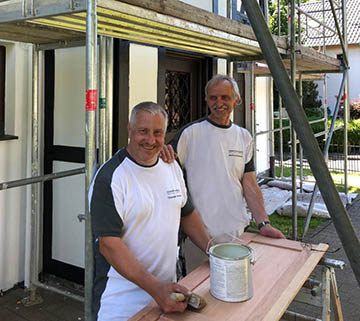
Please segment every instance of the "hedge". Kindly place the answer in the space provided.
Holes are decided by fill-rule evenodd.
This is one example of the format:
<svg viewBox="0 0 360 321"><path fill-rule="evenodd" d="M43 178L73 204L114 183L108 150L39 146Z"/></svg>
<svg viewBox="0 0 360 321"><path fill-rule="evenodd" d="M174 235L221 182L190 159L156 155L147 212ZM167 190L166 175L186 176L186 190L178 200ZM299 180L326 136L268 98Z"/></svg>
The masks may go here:
<svg viewBox="0 0 360 321"><path fill-rule="evenodd" d="M348 145L360 145L360 119L352 119L348 124ZM336 120L335 127L343 126L339 129L333 133L331 144L343 145L344 135L343 120L339 119L340 120ZM288 151L289 147L288 141L290 141L290 129L286 129L288 130L283 130L283 149ZM311 127L314 133L316 133L324 131L324 122L320 122L312 124L311 123ZM279 150L279 132L276 132L274 136L275 136L275 150ZM324 144L324 135L317 137L319 144ZM275 118L274 123L274 129L279 128L279 120ZM289 120L283 120L283 127L289 126ZM328 122L328 126L330 129L331 122L331 118ZM316 119L316 118L310 116L309 121Z"/></svg>

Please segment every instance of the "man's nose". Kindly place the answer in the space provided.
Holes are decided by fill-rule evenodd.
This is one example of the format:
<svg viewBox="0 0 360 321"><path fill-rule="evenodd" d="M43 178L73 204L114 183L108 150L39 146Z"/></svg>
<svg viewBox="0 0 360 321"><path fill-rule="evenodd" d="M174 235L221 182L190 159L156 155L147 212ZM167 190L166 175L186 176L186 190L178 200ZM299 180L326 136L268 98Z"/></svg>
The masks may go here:
<svg viewBox="0 0 360 321"><path fill-rule="evenodd" d="M147 137L146 138L147 144L151 145L155 143L155 137L153 133L148 133Z"/></svg>
<svg viewBox="0 0 360 321"><path fill-rule="evenodd" d="M221 97L218 97L216 101L216 105L217 107L221 107L223 105L223 101Z"/></svg>

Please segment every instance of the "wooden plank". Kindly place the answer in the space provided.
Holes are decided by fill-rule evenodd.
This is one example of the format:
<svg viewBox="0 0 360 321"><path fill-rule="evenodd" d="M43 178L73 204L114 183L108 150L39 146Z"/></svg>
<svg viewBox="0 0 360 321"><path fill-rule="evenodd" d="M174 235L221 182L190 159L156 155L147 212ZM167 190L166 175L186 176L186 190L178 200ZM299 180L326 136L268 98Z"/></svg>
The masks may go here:
<svg viewBox="0 0 360 321"><path fill-rule="evenodd" d="M202 264L191 273L184 278L179 281L179 283L187 288L192 291L196 288L207 279L209 278L209 264L210 263L206 262Z"/></svg>
<svg viewBox="0 0 360 321"><path fill-rule="evenodd" d="M136 314L129 319L129 321L135 320L142 321L149 321L158 320L162 312L159 307L155 302L153 302L141 310Z"/></svg>
<svg viewBox="0 0 360 321"><path fill-rule="evenodd" d="M334 315L335 321L344 321L343 317L340 300L335 274L335 272L334 268L330 268L330 284L331 298L333 305Z"/></svg>
<svg viewBox="0 0 360 321"><path fill-rule="evenodd" d="M177 0L163 0L159 1L147 0L126 0L120 1L135 6L150 10L163 14L206 26L211 28L221 30L230 34L234 34L252 40L257 40L251 27L229 19L206 10L201 9ZM101 6L106 3L106 5L110 6L112 1L99 0L97 5ZM286 47L286 42L282 41L284 49Z"/></svg>
<svg viewBox="0 0 360 321"><path fill-rule="evenodd" d="M295 276L293 277L286 290L282 293L280 298L276 302L271 309L266 315L264 320L279 320L284 312L286 311L286 307L290 304L304 283L316 266L325 252L328 248L328 244L320 244L317 249L324 252L312 252L308 259L304 263L297 272ZM281 310L277 309L277 306L286 306Z"/></svg>
<svg viewBox="0 0 360 321"><path fill-rule="evenodd" d="M252 239L251 243L256 243L260 244L269 245L286 249L301 251L303 250L303 248L299 242L295 242L291 240L281 239L277 239L265 237L259 234L254 238Z"/></svg>
<svg viewBox="0 0 360 321"><path fill-rule="evenodd" d="M179 320L186 321L219 320L233 321L246 320L279 320L287 308L317 264L327 249L329 245L321 244L317 246L304 247L298 242L287 240L274 241L255 234L245 233L240 239L254 249L256 258L256 262L252 269L254 296L250 299L244 302L233 303L220 301L212 296L210 292L210 285L209 268L208 264L204 264L184 278L181 283L191 289L197 294L202 296L206 300L207 304L201 311L197 312L187 310L182 314L174 314L155 316L153 320ZM279 246L283 242L283 246ZM139 319L131 319L134 321Z"/></svg>

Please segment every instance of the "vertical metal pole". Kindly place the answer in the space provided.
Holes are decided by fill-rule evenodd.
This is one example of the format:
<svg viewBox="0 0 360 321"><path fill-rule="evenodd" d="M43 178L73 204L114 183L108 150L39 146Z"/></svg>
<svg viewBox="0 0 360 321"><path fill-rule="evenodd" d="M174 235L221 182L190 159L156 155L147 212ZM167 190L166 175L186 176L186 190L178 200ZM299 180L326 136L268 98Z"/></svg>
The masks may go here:
<svg viewBox="0 0 360 321"><path fill-rule="evenodd" d="M283 114L282 110L283 108L282 103L282 99L280 93L280 91L278 91L279 95L279 142L280 160L280 177L282 178L284 175L284 169L283 162L284 158L283 147Z"/></svg>
<svg viewBox="0 0 360 321"><path fill-rule="evenodd" d="M230 19L232 18L231 13L232 13L232 9L233 3L232 5L232 0L228 0L227 3L227 18ZM232 68L232 62L229 60L227 60L227 74L229 77L233 77ZM234 116L234 114L231 115Z"/></svg>
<svg viewBox="0 0 360 321"><path fill-rule="evenodd" d="M301 144L299 144L299 154L300 166L299 170L300 184L300 191L303 192L303 149ZM299 85L298 90L299 98L302 108L303 108L303 93L302 85L303 87L302 79L302 75L300 72L299 77L299 81L298 79ZM301 14L299 10L298 12L297 18L298 24L298 28L297 32L298 38L298 44L301 45ZM298 7L300 8L301 4L301 0L297 0Z"/></svg>
<svg viewBox="0 0 360 321"><path fill-rule="evenodd" d="M106 94L106 108L107 114L106 119L106 124L108 129L107 134L107 138L106 142L107 148L107 159L113 156L113 51L113 38L107 37L106 41L107 51L106 49L107 54L106 63L106 81L107 85Z"/></svg>
<svg viewBox="0 0 360 321"><path fill-rule="evenodd" d="M106 142L107 138L107 134L106 129L107 129L106 122L106 67L106 40L105 36L100 36L100 69L99 100L99 164L103 164L107 158L107 146Z"/></svg>
<svg viewBox="0 0 360 321"><path fill-rule="evenodd" d="M301 144L299 144L299 153L300 165L299 169L300 185L300 191L303 192L303 149ZM303 85L302 80L302 75L300 72L298 82L298 93L301 106L303 107L303 103L302 86Z"/></svg>
<svg viewBox="0 0 360 321"><path fill-rule="evenodd" d="M292 171L292 236L295 241L297 238L297 179L297 175L296 171L297 167L297 152L296 135L295 128L291 122L291 133ZM296 67L295 44L295 0L291 0L290 3L290 48L291 52L290 56L291 64L291 80L295 89L296 87Z"/></svg>
<svg viewBox="0 0 360 321"><path fill-rule="evenodd" d="M283 121L282 106L282 100L279 89L278 88L279 98L279 140L280 160L280 177L282 178L284 174L283 167L283 126L282 119ZM278 0L277 4L278 18L278 22L277 20L278 26L278 36L281 36L281 13L280 0Z"/></svg>
<svg viewBox="0 0 360 321"><path fill-rule="evenodd" d="M315 177L328 210L348 258L359 285L360 285L360 241L353 225L345 208L344 207L317 143L309 123L304 112L301 107L299 100L290 80L283 62L277 49L271 34L268 29L260 10L257 4L251 0L242 0L242 1L255 34L274 79L281 93L290 118L293 123L308 159L313 173Z"/></svg>
<svg viewBox="0 0 360 321"><path fill-rule="evenodd" d="M275 165L274 167L275 161L274 138L274 110L273 89L273 79L269 78L270 81L269 86L270 91L269 94L269 100L270 112L268 125L269 127L269 141L270 161L270 177L275 177Z"/></svg>
<svg viewBox="0 0 360 321"><path fill-rule="evenodd" d="M348 132L349 110L349 75L347 72L344 91L344 192L346 196L348 192ZM348 57L348 48L347 25L347 10L346 8L347 0L342 0L342 17L344 46L345 52L345 56Z"/></svg>
<svg viewBox="0 0 360 321"><path fill-rule="evenodd" d="M250 105L251 125L251 134L253 138L254 146L254 153L253 157L255 166L256 168L256 156L257 152L256 135L256 127L255 106L255 88L256 84L255 79L256 81L255 74L255 68L254 62L250 63L250 100L251 98Z"/></svg>
<svg viewBox="0 0 360 321"><path fill-rule="evenodd" d="M31 246L30 269L30 302L36 302L36 284L38 280L39 266L39 226L40 220L39 191L39 183L31 184ZM39 159L39 100L39 53L33 44L32 55L33 53L33 64L32 87L32 160L31 173L32 177L40 176Z"/></svg>
<svg viewBox="0 0 360 321"><path fill-rule="evenodd" d="M85 321L93 321L91 310L92 304L92 298L94 270L93 245L92 238L91 216L89 210L88 193L92 178L93 172L96 167L96 125L97 95L97 72L96 68L97 58L97 27L96 0L88 1L87 4L86 26L87 28L86 39L86 125L85 132L86 136L85 175L85 184L86 188L85 197L85 257Z"/></svg>

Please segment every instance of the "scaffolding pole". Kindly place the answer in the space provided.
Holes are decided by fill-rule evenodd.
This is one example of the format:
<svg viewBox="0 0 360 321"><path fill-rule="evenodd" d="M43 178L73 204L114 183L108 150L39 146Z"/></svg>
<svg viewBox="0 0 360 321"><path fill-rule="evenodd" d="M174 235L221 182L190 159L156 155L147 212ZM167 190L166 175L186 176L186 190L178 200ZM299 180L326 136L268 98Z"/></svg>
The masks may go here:
<svg viewBox="0 0 360 321"><path fill-rule="evenodd" d="M24 186L29 184L33 184L47 181L65 177L81 174L85 172L84 168L78 168L80 169L76 169L58 172L45 175L36 176L30 177L32 178L27 178L16 180L0 183L0 190L4 190L16 187Z"/></svg>
<svg viewBox="0 0 360 321"><path fill-rule="evenodd" d="M40 188L39 183L31 184L31 244L30 267L30 296L23 301L24 305L32 305L43 301L40 297L36 295L36 284L38 280L39 266L39 237L40 215L40 193L39 195ZM40 110L39 99L39 53L34 44L32 52L33 56L32 93L32 158L31 171L32 177L39 176L40 172L39 136L40 118L39 114Z"/></svg>
<svg viewBox="0 0 360 321"><path fill-rule="evenodd" d="M297 238L297 175L296 171L297 167L297 142L296 131L291 120L291 147L292 169L292 237L295 241ZM290 17L289 21L290 25L289 31L290 31L290 55L291 71L291 80L294 90L296 89L296 66L295 43L295 0L290 0Z"/></svg>
<svg viewBox="0 0 360 321"><path fill-rule="evenodd" d="M300 102L289 78L284 65L278 52L271 34L267 27L258 4L251 0L243 0L243 4L245 8L255 34L274 79L279 89L282 96L290 118L294 125L300 141L309 160L310 165L330 214L333 220L336 229L359 285L360 285L360 242L346 210L343 205L326 165L326 164L305 114L301 107Z"/></svg>
<svg viewBox="0 0 360 321"><path fill-rule="evenodd" d="M339 110L341 97L344 89L346 77L347 77L347 70L346 70L343 75L343 79L339 90L339 95L338 95L336 104L328 136L327 137L326 142L323 153L325 161L326 161L333 133L335 130L335 124ZM313 209L318 189L317 183L315 183L312 195L307 212L304 228L303 234L303 238L304 238L307 232L309 227Z"/></svg>
<svg viewBox="0 0 360 321"><path fill-rule="evenodd" d="M348 132L349 110L349 75L347 72L346 77L344 91L344 192L346 196L348 193L348 173L347 175L348 169ZM346 19L347 13L346 6L347 0L342 0L342 12L343 20L342 18L343 27L342 25L343 31L343 51L344 59L348 59L348 50L347 27L347 17ZM344 61L347 67L348 61Z"/></svg>
<svg viewBox="0 0 360 321"><path fill-rule="evenodd" d="M106 42L106 36L99 36L100 48L99 52L100 68L100 74L99 81L100 79L99 88L99 164L103 164L107 158L107 147L106 140L107 142L107 137L106 128L107 130L106 121L106 91L107 87L106 78L106 54L107 56L106 49L107 51Z"/></svg>
<svg viewBox="0 0 360 321"><path fill-rule="evenodd" d="M106 149L107 153L106 154L106 160L112 157L113 153L113 51L114 53L113 46L113 38L106 37L106 42L106 85L107 83L106 90L106 124L107 130Z"/></svg>
<svg viewBox="0 0 360 321"><path fill-rule="evenodd" d="M89 210L89 206L88 193L92 178L93 173L96 168L96 114L98 101L97 100L97 72L96 68L97 58L97 27L96 0L87 1L86 30L87 28L86 37L86 116L85 133L86 137L85 156L85 237L85 314L85 321L93 321L92 312L92 297L94 270L93 245L92 237L91 216Z"/></svg>

